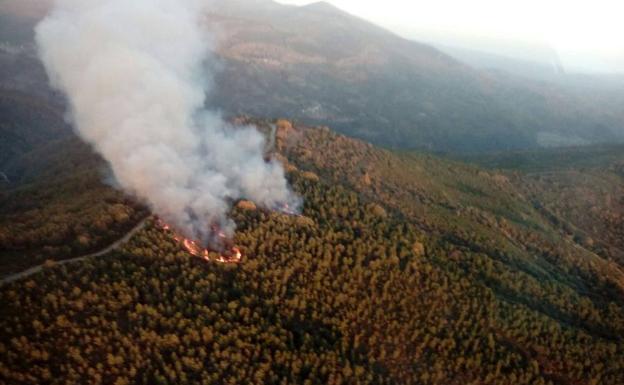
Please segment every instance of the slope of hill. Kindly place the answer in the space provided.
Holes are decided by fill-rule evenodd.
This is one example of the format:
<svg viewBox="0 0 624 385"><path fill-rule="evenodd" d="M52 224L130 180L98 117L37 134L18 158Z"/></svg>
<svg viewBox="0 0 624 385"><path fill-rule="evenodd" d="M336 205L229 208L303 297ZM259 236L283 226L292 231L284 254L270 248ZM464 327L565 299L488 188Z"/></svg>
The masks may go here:
<svg viewBox="0 0 624 385"><path fill-rule="evenodd" d="M541 210L547 218L564 230L567 236L606 259L615 261L621 265L624 264L624 202L622 195L624 188L624 146L617 145L559 149L551 151L520 152L509 154L495 154L467 159L486 167L498 169L511 174L511 179L518 189L533 201L535 206Z"/></svg>
<svg viewBox="0 0 624 385"><path fill-rule="evenodd" d="M0 92L0 137L0 172L13 176L10 170L11 166L10 162L21 155L43 145L48 141L61 140L67 137L71 131L69 127L64 121L62 112L52 107L45 101L27 94L16 92Z"/></svg>
<svg viewBox="0 0 624 385"><path fill-rule="evenodd" d="M305 200L302 217L238 207L231 212L238 225L235 240L245 255L239 265L220 265L190 256L168 233L153 223L113 256L79 264L46 268L41 274L1 288L0 379L6 382L72 382L84 380L95 383L244 383L527 384L620 384L624 379L624 296L623 264L611 261L572 238L526 196L509 175L427 155L394 153L336 134L325 128L311 128L278 121L276 156L286 164L290 181ZM267 122L255 121L268 132Z"/></svg>
<svg viewBox="0 0 624 385"><path fill-rule="evenodd" d="M358 19L322 2L305 7L280 6L269 1L254 2L239 0L232 2L216 1L206 23L221 32L217 51L224 60L223 71L215 80L219 91L210 102L233 114L247 113L256 116L288 116L309 122L330 125L341 132L387 146L403 148L425 148L444 151L473 151L587 143L622 139L624 118L619 108L609 103L610 95L595 92L589 97L558 84L543 83L510 76L495 76L469 68L428 46L403 39L365 21Z"/></svg>
<svg viewBox="0 0 624 385"><path fill-rule="evenodd" d="M19 271L48 259L65 259L99 249L117 238L146 215L144 208L103 181L107 171L106 163L93 153L91 149L74 136L59 111L42 100L20 93L0 93L0 115L4 118L0 122L0 274Z"/></svg>
<svg viewBox="0 0 624 385"><path fill-rule="evenodd" d="M606 91L601 87L570 87L556 83L546 83L513 76L500 76L470 68L429 46L401 38L383 29L322 2L300 7L282 5L269 0L209 0L203 22L215 33L218 63L212 63L218 70L214 80L216 91L211 94L208 103L223 110L227 115L286 116L312 124L330 125L340 132L367 140L379 145L399 148L470 152L620 141L624 139L624 114L620 107L624 97L624 87ZM0 50L0 64L8 75L0 76L0 86L25 91L42 93L47 86L31 45L22 44L25 51ZM36 12L23 19L26 25L32 25ZM0 38L16 45L10 32ZM9 12L13 9L5 6L0 11Z"/></svg>

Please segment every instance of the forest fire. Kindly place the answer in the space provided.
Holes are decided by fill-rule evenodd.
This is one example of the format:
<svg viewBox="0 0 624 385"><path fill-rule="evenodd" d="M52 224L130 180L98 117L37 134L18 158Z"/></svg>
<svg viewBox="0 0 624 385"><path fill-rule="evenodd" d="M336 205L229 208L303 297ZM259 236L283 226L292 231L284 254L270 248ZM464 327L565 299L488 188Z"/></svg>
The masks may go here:
<svg viewBox="0 0 624 385"><path fill-rule="evenodd" d="M292 208L286 203L285 203L280 207L279 206L278 211L284 214L292 216L301 216L297 211Z"/></svg>
<svg viewBox="0 0 624 385"><path fill-rule="evenodd" d="M229 252L221 253L218 256L211 258L209 249L201 246L196 241L182 236L176 232L167 224L160 219L158 219L157 224L164 230L173 232L173 238L177 241L182 244L185 249L192 255L203 259L209 262L213 261L226 264L236 264L241 262L242 258L242 254L239 248L232 246ZM229 243L224 232L215 227L213 231L217 236L221 240L226 244Z"/></svg>
<svg viewBox="0 0 624 385"><path fill-rule="evenodd" d="M218 226L214 225L211 228L211 232L216 239L218 244L225 245L226 251L222 252L203 247L195 240L183 236L158 217L157 223L163 230L171 232L174 239L182 245L186 251L192 255L203 259L210 262L211 261L227 264L236 264L241 262L242 258L242 254L239 248L233 245L231 240L227 236ZM299 211L293 208L286 203L274 209L274 210L286 215L300 217Z"/></svg>

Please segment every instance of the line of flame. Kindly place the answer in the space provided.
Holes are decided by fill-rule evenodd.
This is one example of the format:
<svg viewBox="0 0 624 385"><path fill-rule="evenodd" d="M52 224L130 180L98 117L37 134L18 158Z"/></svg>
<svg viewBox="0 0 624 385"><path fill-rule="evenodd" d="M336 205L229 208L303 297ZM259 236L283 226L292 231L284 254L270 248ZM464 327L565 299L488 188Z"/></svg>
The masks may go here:
<svg viewBox="0 0 624 385"><path fill-rule="evenodd" d="M164 230L173 232L173 237L177 242L181 243L186 250L192 255L203 259L210 262L209 250L201 247L193 240L180 236L179 234L172 230L170 226L159 219L157 223ZM240 263L242 259L242 254L239 248L233 247L231 251L233 256L229 257L225 257L224 255L220 255L213 260L216 262L226 264L233 264ZM221 230L216 234L221 238L225 240L226 236Z"/></svg>

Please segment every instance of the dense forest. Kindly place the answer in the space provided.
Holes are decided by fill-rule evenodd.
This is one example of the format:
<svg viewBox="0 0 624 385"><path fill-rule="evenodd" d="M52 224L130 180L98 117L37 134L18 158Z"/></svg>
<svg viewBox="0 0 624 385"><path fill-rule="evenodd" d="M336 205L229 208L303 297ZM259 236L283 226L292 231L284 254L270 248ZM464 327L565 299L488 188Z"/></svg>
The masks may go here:
<svg viewBox="0 0 624 385"><path fill-rule="evenodd" d="M624 382L624 276L621 263L581 243L535 204L529 190L520 189L514 172L494 171L422 154L398 154L332 133L329 129L300 127L279 120L275 156L283 161L294 189L305 199L302 215L291 215L240 204L230 213L238 226L234 241L244 254L241 264L220 264L192 256L151 218L141 232L109 256L66 265L47 263L43 272L0 288L0 383L177 384L290 384L620 384ZM254 121L269 133L266 122Z"/></svg>
<svg viewBox="0 0 624 385"><path fill-rule="evenodd" d="M7 168L10 182L0 186L0 273L19 271L36 262L40 263L48 259L55 260L81 255L100 249L119 238L147 214L145 207L108 184L103 178L104 162L92 153L88 146L75 138L52 141L13 159Z"/></svg>
<svg viewBox="0 0 624 385"><path fill-rule="evenodd" d="M502 170L510 175L510 179L516 188L529 198L534 206L566 236L605 259L617 262L620 266L624 266L624 200L622 196L624 189L624 145L605 145L567 148L560 149L465 157L464 159L482 166Z"/></svg>

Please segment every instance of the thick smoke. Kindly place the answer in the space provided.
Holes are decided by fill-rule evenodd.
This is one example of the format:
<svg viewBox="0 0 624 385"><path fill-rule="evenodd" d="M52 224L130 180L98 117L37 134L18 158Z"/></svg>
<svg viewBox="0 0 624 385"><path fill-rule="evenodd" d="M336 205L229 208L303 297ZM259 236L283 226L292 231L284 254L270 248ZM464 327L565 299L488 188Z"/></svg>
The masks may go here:
<svg viewBox="0 0 624 385"><path fill-rule="evenodd" d="M110 164L117 180L123 188L148 202L155 212L189 236L207 242L214 224L231 231L234 224L226 217L232 200L246 198L270 208L295 202L296 198L289 190L280 163L263 161L264 137L253 128L230 127L216 112L203 110L206 87L211 77L206 74L206 63L211 57L209 36L198 21L202 11L198 0L58 0L54 9L35 29L41 57L53 86L65 92L69 100L73 122L79 134L92 145Z"/></svg>

